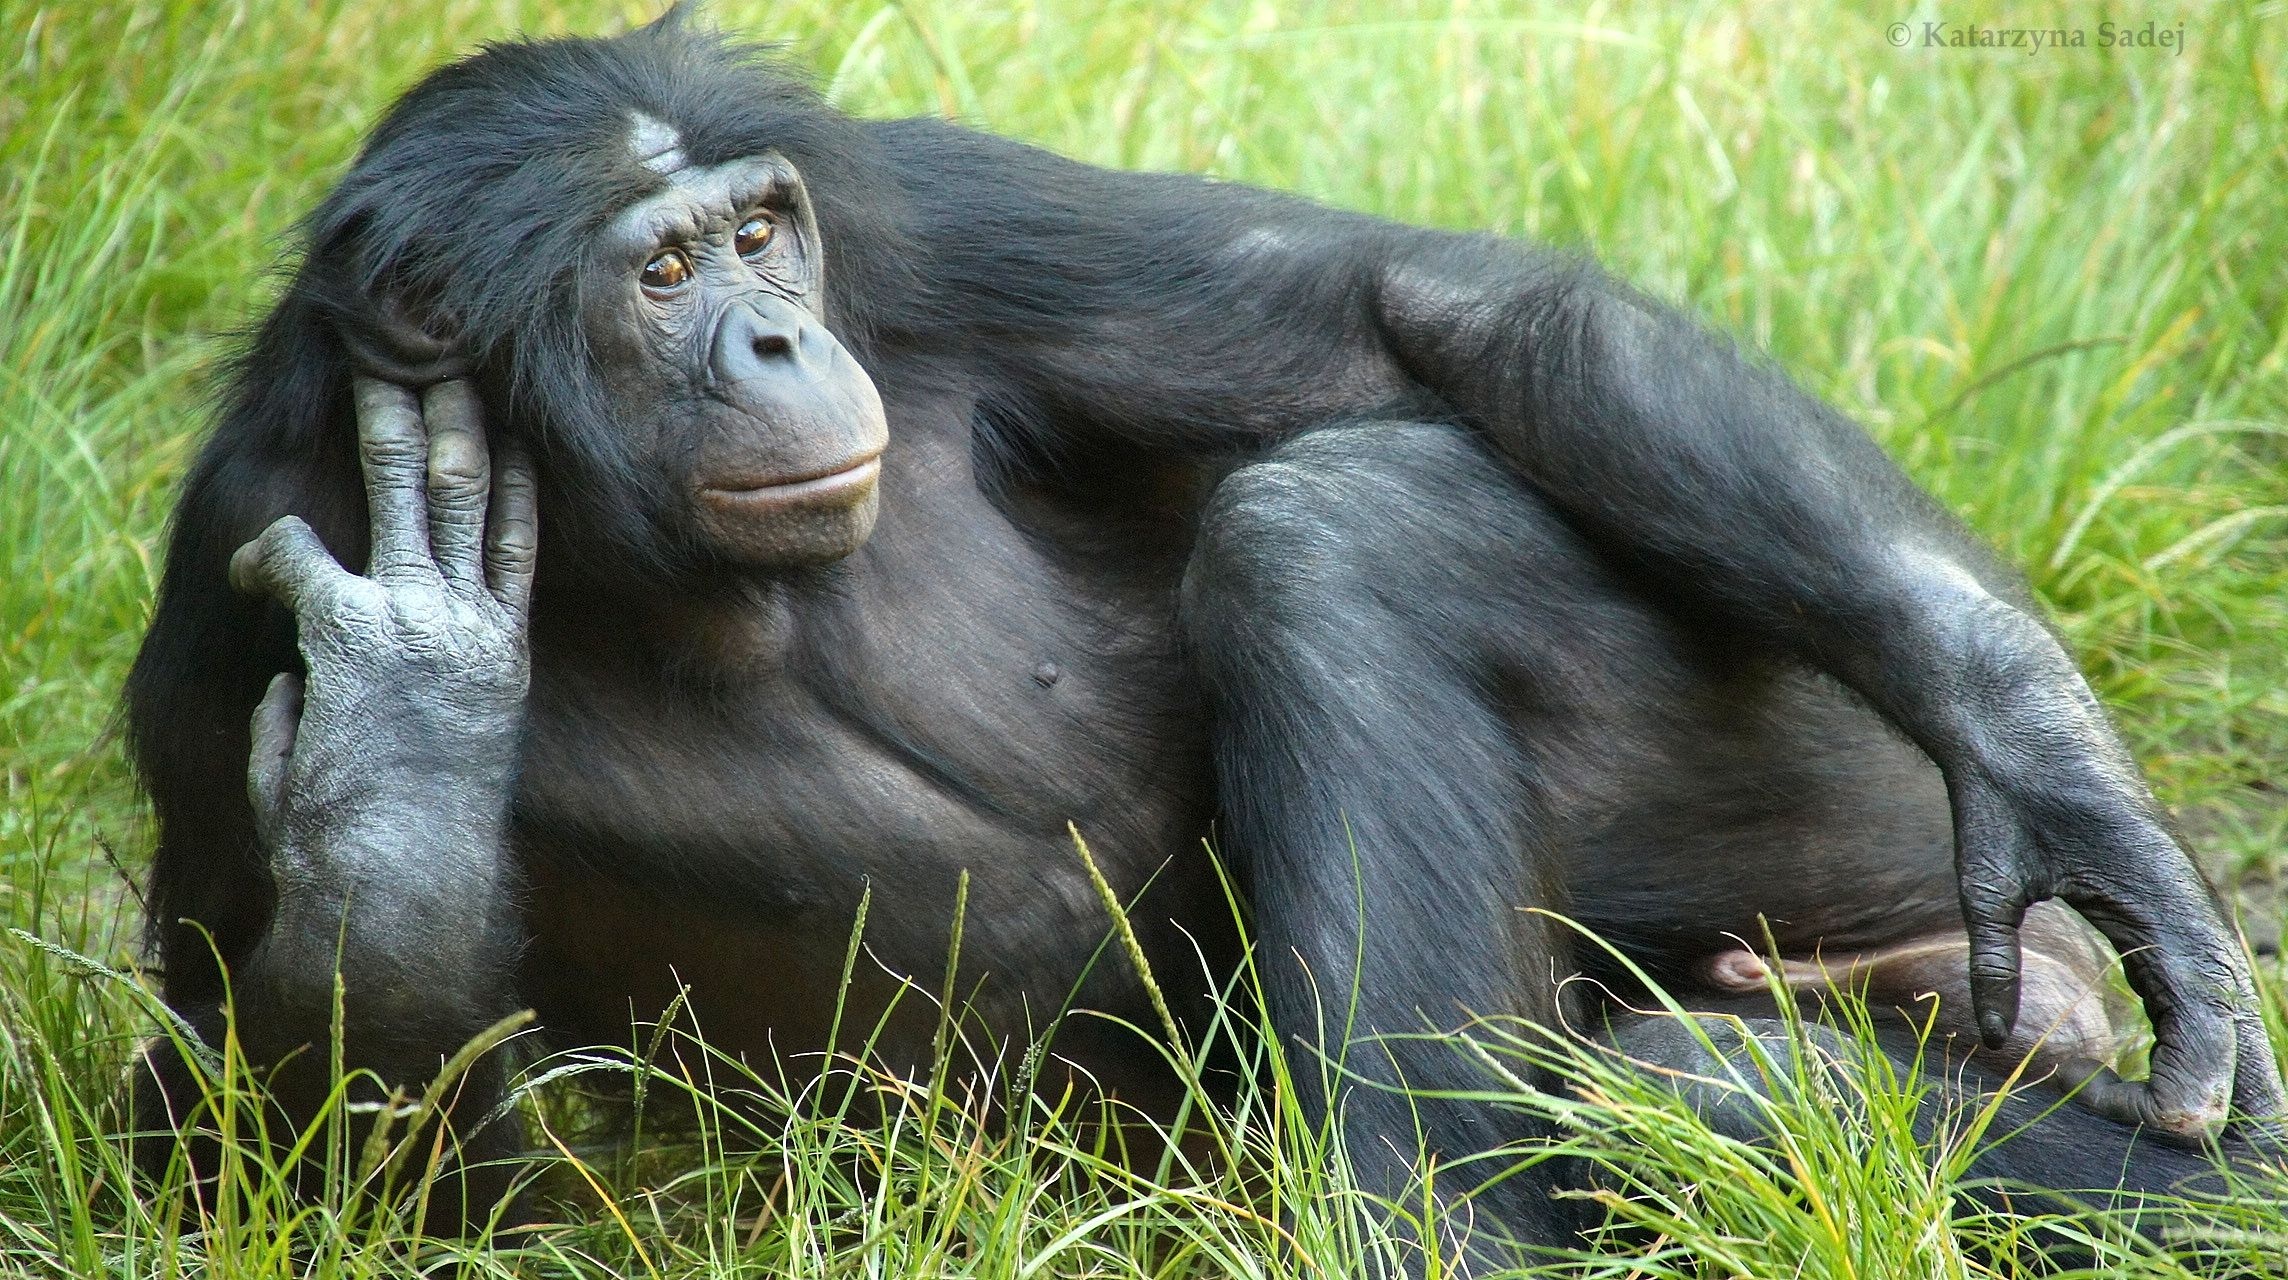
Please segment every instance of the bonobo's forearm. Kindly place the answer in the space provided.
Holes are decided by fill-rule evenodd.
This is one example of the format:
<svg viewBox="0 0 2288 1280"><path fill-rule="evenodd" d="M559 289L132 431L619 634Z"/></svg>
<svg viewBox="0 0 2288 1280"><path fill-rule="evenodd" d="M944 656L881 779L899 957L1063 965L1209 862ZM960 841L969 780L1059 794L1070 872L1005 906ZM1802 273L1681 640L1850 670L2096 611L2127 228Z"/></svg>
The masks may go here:
<svg viewBox="0 0 2288 1280"><path fill-rule="evenodd" d="M1859 426L1671 310L1634 295L1589 266L1550 255L1505 251L1489 279L1487 243L1451 240L1391 266L1381 292L1384 325L1408 370L1454 402L1544 493L1655 579L1757 638L1831 671L1881 708L1943 762L2008 744L1995 715L2088 718L2091 746L2127 765L2070 660L2035 616L2019 578L1904 475Z"/></svg>
<svg viewBox="0 0 2288 1280"><path fill-rule="evenodd" d="M1830 671L1872 701L1944 766L2016 771L2092 766L2113 786L2142 800L2143 786L2076 668L2034 611L2019 579L1912 483L1859 426L1666 308L1633 296L1592 269L1547 256L1517 257L1510 280L1477 283L1468 290L1436 274L1436 259L1396 269L1384 296L1400 357L1460 407L1546 494L1680 597L1711 609L1749 636Z"/></svg>
<svg viewBox="0 0 2288 1280"><path fill-rule="evenodd" d="M1636 296L1586 263L1482 240L1447 238L1413 245L1385 270L1378 297L1381 324L1401 365L1477 425L1546 495L1591 530L1599 545L1633 553L1644 570L1759 636L1813 652L1860 657L1883 624L1919 611L1912 598L1939 585L1939 575L1968 576L1998 596L2017 595L2015 585L1965 531L1913 485L1858 426L1669 309Z"/></svg>

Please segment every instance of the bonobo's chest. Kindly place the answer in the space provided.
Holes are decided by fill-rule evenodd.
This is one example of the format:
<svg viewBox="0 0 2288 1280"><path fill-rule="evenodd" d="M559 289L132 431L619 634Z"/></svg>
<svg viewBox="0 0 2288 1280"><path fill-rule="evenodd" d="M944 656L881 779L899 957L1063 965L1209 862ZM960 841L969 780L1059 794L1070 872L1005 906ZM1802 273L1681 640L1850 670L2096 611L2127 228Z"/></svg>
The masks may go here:
<svg viewBox="0 0 2288 1280"><path fill-rule="evenodd" d="M584 1035L625 1036L628 1001L657 1009L680 981L693 984L709 1038L755 1048L768 1035L783 1049L823 1035L855 915L867 903L861 1003L887 998L899 974L938 991L957 898L968 878L962 985L983 981L981 1013L1013 1032L1061 1006L1110 924L1068 830L1076 825L1123 898L1154 882L1140 921L1149 937L1174 942L1171 916L1214 934L1229 918L1200 848L1210 810L1202 713L1174 641L1174 577L1122 564L1099 574L1020 531L975 490L963 440L910 429L886 455L882 517L867 548L821 580L618 620L599 636L558 615L536 629L531 731L516 821L534 939L532 978L543 1015ZM1098 965L1105 973L1083 1003L1128 1006L1125 966ZM935 1014L913 1001L923 1044Z"/></svg>

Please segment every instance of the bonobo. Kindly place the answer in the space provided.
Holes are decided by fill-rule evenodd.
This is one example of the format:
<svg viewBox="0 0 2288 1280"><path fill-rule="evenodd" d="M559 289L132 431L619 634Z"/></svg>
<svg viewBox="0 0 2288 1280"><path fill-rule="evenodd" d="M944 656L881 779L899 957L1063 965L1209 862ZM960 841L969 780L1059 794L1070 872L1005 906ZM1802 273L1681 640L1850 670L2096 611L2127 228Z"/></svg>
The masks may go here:
<svg viewBox="0 0 2288 1280"><path fill-rule="evenodd" d="M712 1042L756 1055L824 1046L856 906L871 892L859 1005L887 1002L899 973L938 987L958 881L969 878L963 976L985 1026L1020 1039L1069 998L1149 1023L1135 974L1091 959L1108 923L1067 832L1077 824L1164 973L1236 961L1237 936L1204 840L1238 872L1274 1027L1297 1045L1325 1045L1320 994L1355 987L1357 1038L1507 1016L1555 1023L1567 974L1621 978L1535 906L1582 921L1685 1000L1722 1008L1762 981L1762 946L1816 987L1860 970L1942 988L1941 1030L2006 1061L2034 1047L2082 1092L2042 1121L2059 1140L1996 1148L1986 1171L2055 1187L2159 1186L2206 1165L2182 1140L2284 1106L2246 960L2083 680L2009 573L1850 422L1667 308L1562 255L1494 238L1429 232L1194 177L1106 172L935 120L853 121L751 49L673 18L616 39L506 43L432 74L397 104L312 219L293 281L250 343L181 499L156 612L129 685L133 748L160 824L150 919L171 1005L212 1033L229 977L239 1033L291 1109L315 1105L338 963L349 1063L415 1085L496 1016L529 1006L562 1042L616 1041L685 983ZM1347 1150L1370 1189L1402 1191L1416 1139L1452 1156L1534 1136L1512 1113L1359 1085L1345 1099ZM2146 1081L2092 1069L2110 1034L2078 1001L2105 966L2081 919L2118 949L2158 1036ZM1551 1162L1479 1190L1480 1229L1550 1243L1575 1229ZM1464 1091L1481 1082L1452 1048L1401 1040L1351 1057L1360 1080ZM1057 1050L1132 1097L1152 1096L1131 1049L1068 1026ZM934 1016L905 1000L881 1041L892 1060L927 1057ZM154 1052L144 1102L182 1108L189 1065ZM1676 1037L1635 1033L1619 1008L1602 1025L1656 1059ZM453 1114L471 1123L490 1108L479 1080Z"/></svg>

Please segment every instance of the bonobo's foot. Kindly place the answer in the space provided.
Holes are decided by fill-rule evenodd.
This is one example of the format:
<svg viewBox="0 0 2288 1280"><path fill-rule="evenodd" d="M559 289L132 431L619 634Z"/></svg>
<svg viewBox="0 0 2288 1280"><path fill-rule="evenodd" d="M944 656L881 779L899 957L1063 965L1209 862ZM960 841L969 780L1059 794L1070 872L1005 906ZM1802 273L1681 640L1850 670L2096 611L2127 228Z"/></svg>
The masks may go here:
<svg viewBox="0 0 2288 1280"><path fill-rule="evenodd" d="M229 1159L215 1125L219 1083L198 1047L165 1034L146 1037L131 1054L119 1098L134 1171L152 1188L187 1188L210 1206L219 1193L269 1194L267 1180L240 1154ZM424 1235L470 1237L489 1232L495 1241L548 1218L523 1186L525 1131L511 1118L472 1131L458 1128L441 1150L425 1140L429 1133L398 1131L403 1163L380 1181L400 1192L418 1187L417 1224ZM270 1089L258 1099L268 1111L261 1121L281 1146L306 1122L314 1103L306 1091L332 1085L319 1074L288 1070L269 1074ZM461 1091L486 1104L456 1109L479 1117L505 1087L504 1069L497 1059L477 1062ZM276 1172L296 1196L319 1197L332 1178L316 1153L296 1165L281 1163ZM221 1009L210 1006L190 1021L199 1041L219 1043L223 1034ZM355 1132L346 1148L352 1161L400 1159L388 1151L370 1150ZM257 1098L242 1095L232 1103L242 1110L236 1127L241 1140L257 1130L255 1118L244 1111ZM234 1188L219 1184L226 1170L236 1170Z"/></svg>
<svg viewBox="0 0 2288 1280"><path fill-rule="evenodd" d="M1776 977L1793 993L1816 997L1831 992L1851 992L1878 1009L1895 1008L1918 1025L1929 1019L1935 1038L1950 1040L2005 1077L2025 1064L2029 1078L2052 1074L2065 1084L2080 1083L2095 1064L2110 1064L2124 1046L2125 1037L2108 976L2114 962L2091 931L2060 904L2043 903L2031 910L2024 925L2019 1013L2010 1036L1999 1048L1985 1045L1969 993L1969 939L1964 933L1947 933L1871 948L1778 957ZM1743 996L1767 992L1774 976L1773 960L1744 947L1709 956L1700 966L1700 976L1716 991Z"/></svg>

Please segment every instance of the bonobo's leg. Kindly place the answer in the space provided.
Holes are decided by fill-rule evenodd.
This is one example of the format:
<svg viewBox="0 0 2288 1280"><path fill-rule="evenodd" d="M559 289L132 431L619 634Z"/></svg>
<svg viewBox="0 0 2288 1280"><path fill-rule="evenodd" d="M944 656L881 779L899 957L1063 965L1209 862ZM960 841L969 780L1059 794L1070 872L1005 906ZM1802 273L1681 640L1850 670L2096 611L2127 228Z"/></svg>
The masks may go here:
<svg viewBox="0 0 2288 1280"><path fill-rule="evenodd" d="M1567 938L1529 907L1565 907L1552 834L1585 782L1572 774L1573 743L1606 732L1601 703L1658 691L1610 688L1605 653L1658 647L1648 610L1622 602L1576 538L1462 431L1443 427L1374 426L1319 430L1228 476L1210 500L1183 584L1182 627L1210 695L1224 843L1249 883L1269 1016L1290 1042L1348 1054L1344 1069L1365 1083L1342 1096L1346 1149L1366 1189L1393 1197L1407 1190L1419 1137L1444 1163L1441 1191L1464 1191L1497 1168L1450 1163L1527 1135L1514 1115L1375 1087L1401 1083L1415 1090L1484 1088L1485 1077L1449 1046L1362 1038L1461 1027L1480 1014L1558 1021L1558 979L1571 972ZM1473 1209L1479 1225L1546 1243L1566 1239L1577 1226L1575 1205L1549 1199L1548 1164L1484 1189Z"/></svg>
<svg viewBox="0 0 2288 1280"><path fill-rule="evenodd" d="M272 594L294 612L306 675L280 674L254 713L248 784L260 844L276 881L276 905L265 937L230 974L237 1033L251 1064L272 1074L277 1098L295 1120L309 1120L328 1090L336 974L340 978L345 1063L415 1095L466 1042L516 1007L510 975L518 943L504 839L522 729L528 668L525 628L536 535L531 473L512 449L492 468L474 394L464 382L441 383L422 394L363 378L356 385L361 457L371 513L372 551L365 577L345 571L299 518L283 517L233 557L230 576L239 589ZM160 1041L148 1049L138 1124L197 1127L197 1092L184 1063ZM501 1180L497 1170L464 1187L467 1205L432 1202L432 1212L484 1220ZM490 1107L491 1074L481 1069L464 1086L451 1121L470 1124ZM219 1009L189 1009L185 1016L206 1035L220 1029Z"/></svg>

